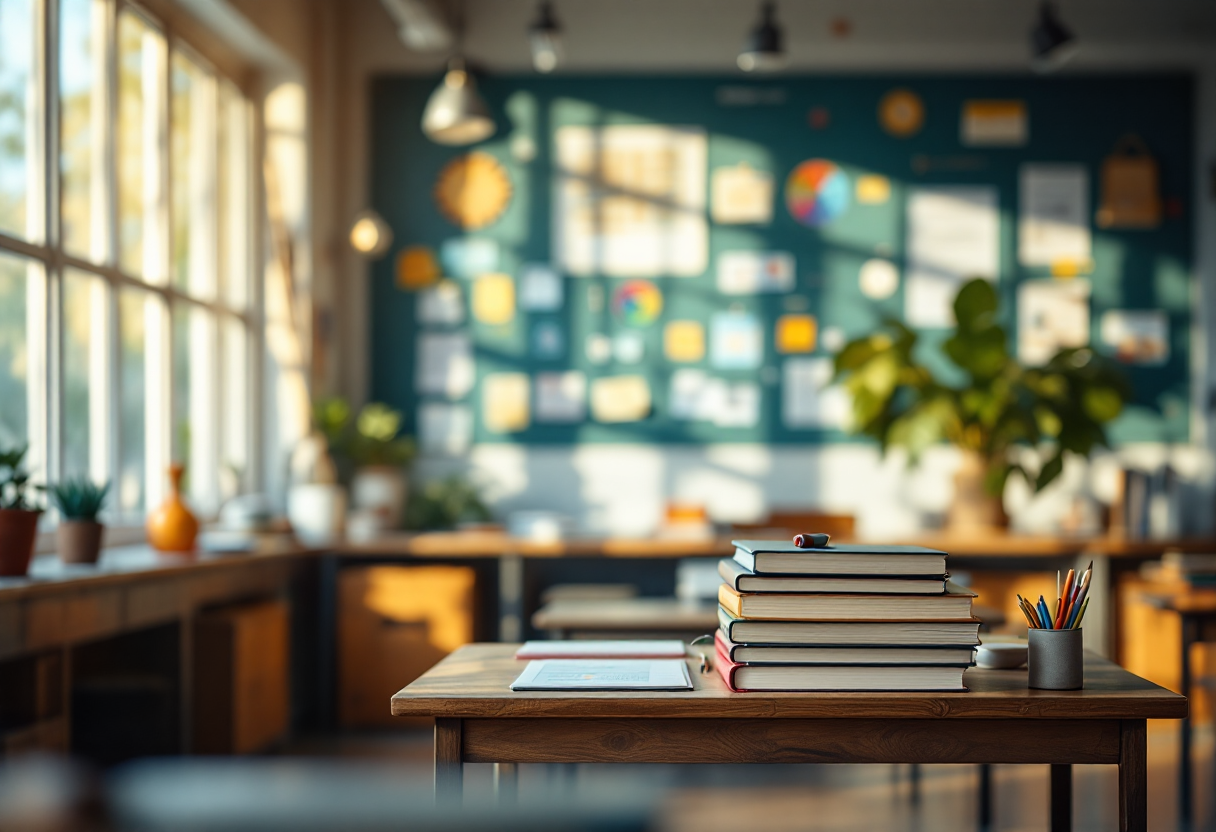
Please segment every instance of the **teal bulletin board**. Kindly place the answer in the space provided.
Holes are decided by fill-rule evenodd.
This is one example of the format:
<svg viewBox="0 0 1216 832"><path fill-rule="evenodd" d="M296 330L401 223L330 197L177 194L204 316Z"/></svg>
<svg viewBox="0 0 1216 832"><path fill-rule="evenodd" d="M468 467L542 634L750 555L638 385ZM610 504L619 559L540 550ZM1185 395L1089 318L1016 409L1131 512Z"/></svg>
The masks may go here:
<svg viewBox="0 0 1216 832"><path fill-rule="evenodd" d="M999 223L999 289L1012 349L1016 340L1018 289L1027 280L1051 278L1051 268L1019 263L1019 176L1025 163L1067 163L1084 166L1093 260L1081 273L1089 282L1090 341L1102 351L1100 321L1107 310L1162 310L1168 320L1168 359L1127 366L1136 401L1112 429L1114 441L1185 441L1188 437L1192 271L1192 80L1186 75L1144 77L781 77L755 82L734 77L488 77L480 87L498 123L497 134L474 148L496 157L511 180L512 198L499 219L478 230L462 230L440 212L433 191L443 166L471 149L436 145L421 134L419 119L438 78L378 78L372 89L372 205L394 230L394 248L371 269L371 397L403 410L413 431L420 405L437 397L416 392L416 339L443 327L417 322L418 293L397 286L395 262L402 249L421 246L438 254L454 240L491 240L496 254L489 270L516 279L527 264L554 264L556 131L567 125L653 124L700 128L705 136L707 172L745 162L756 171L772 173L771 222L729 225L707 221L705 269L692 276L657 276L649 280L662 293L663 309L653 324L633 325L612 308L624 277L562 275L562 305L549 311L517 311L505 324L485 324L469 314L471 279L457 277L464 320L445 329L470 335L475 367L473 387L454 398L472 414L472 441L553 444L592 442L732 442L811 443L849 441L846 433L832 426L791 427L782 416L783 363L790 358L775 351L774 327L782 314L813 314L819 331L812 356L831 357L831 348L905 312L904 280L888 298L867 297L859 285L859 268L871 258L887 259L905 275L909 193L922 186L986 185L996 189ZM529 422L523 429L500 433L488 431L481 402L487 374L564 371L583 371L588 380L615 375L645 376L654 403L646 419L605 425L591 415L566 425ZM1136 134L1158 164L1161 223L1145 229L1097 228L1092 219L1101 202L1103 165L1123 136ZM708 351L712 316L729 311L755 316L763 328L763 348L758 367L718 368L705 359L680 365L664 356L664 323L677 319L704 323ZM688 366L731 383L754 383L760 392L757 421L739 426L672 418L671 374ZM784 185L790 172L809 159L829 160L848 178L847 207L827 224L811 228L794 220L786 206ZM723 295L715 271L722 252L787 252L794 257L793 287L771 294ZM1022 102L1026 139L1010 146L966 146L959 130L962 108L971 100ZM897 88L911 90L923 105L923 125L912 136L892 136L878 120L882 96ZM587 337L625 332L642 341L642 361L595 363L587 356ZM859 201L856 181L867 174L887 178L890 194L882 201ZM946 330L928 326L921 343L931 353ZM538 325L551 341L540 354L534 341Z"/></svg>

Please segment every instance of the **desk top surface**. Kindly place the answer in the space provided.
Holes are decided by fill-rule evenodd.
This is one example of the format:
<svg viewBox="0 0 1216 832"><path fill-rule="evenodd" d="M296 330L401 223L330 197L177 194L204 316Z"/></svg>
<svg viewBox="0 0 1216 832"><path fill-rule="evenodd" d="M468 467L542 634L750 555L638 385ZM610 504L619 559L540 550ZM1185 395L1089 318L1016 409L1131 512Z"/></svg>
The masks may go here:
<svg viewBox="0 0 1216 832"><path fill-rule="evenodd" d="M393 715L466 718L513 717L613 718L624 717L681 718L1064 718L1105 719L1180 718L1187 714L1187 699L1151 683L1094 654L1085 654L1085 689L1077 691L1043 691L1027 689L1025 670L1002 671L971 668L964 674L969 693L734 693L726 689L716 671L701 676L689 660L695 690L668 692L513 692L508 687L527 664L513 657L518 644L475 644L461 647L391 698Z"/></svg>

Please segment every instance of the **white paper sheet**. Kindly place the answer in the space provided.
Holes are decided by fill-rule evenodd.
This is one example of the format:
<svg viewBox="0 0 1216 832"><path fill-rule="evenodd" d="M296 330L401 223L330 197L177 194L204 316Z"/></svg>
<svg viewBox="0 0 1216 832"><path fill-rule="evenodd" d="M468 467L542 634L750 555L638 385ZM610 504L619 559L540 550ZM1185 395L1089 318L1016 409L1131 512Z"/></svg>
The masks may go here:
<svg viewBox="0 0 1216 832"><path fill-rule="evenodd" d="M461 455L469 449L472 440L473 422L471 409L467 405L436 402L424 402L418 406L418 433L420 450L425 453L452 455Z"/></svg>
<svg viewBox="0 0 1216 832"><path fill-rule="evenodd" d="M758 425L760 417L760 386L752 382L739 382L731 383L723 382L717 395L720 400L713 410L713 422L717 427L748 428Z"/></svg>
<svg viewBox="0 0 1216 832"><path fill-rule="evenodd" d="M825 357L789 358L783 364L782 395L782 422L789 429L826 428L847 429L851 422L851 402L846 390L838 386L829 386L834 371L832 359Z"/></svg>
<svg viewBox="0 0 1216 832"><path fill-rule="evenodd" d="M562 307L564 294L561 276L556 270L545 264L528 264L522 268L519 277L519 291L518 304L520 308L529 311L556 311Z"/></svg>
<svg viewBox="0 0 1216 832"><path fill-rule="evenodd" d="M1064 280L1029 280L1018 285L1018 359L1027 365L1038 366L1045 364L1062 348L1081 347L1090 343L1089 281L1080 279Z"/></svg>
<svg viewBox="0 0 1216 832"><path fill-rule="evenodd" d="M472 388L474 380L474 364L472 347L468 335L464 333L455 332L451 333L421 333L417 339L415 386L418 393L429 395L441 395L453 400L466 396Z"/></svg>
<svg viewBox="0 0 1216 832"><path fill-rule="evenodd" d="M754 314L743 312L721 312L714 314L711 320L711 345L710 362L714 367L724 369L756 369L763 363L764 347L763 328L759 319Z"/></svg>
<svg viewBox="0 0 1216 832"><path fill-rule="evenodd" d="M630 331L618 333L613 339L613 355L618 363L629 364L636 364L641 362L645 353L645 341L641 333Z"/></svg>
<svg viewBox="0 0 1216 832"><path fill-rule="evenodd" d="M620 659L612 660L552 659L531 661L510 687L514 690L690 690L692 686L685 661L681 659L637 660Z"/></svg>
<svg viewBox="0 0 1216 832"><path fill-rule="evenodd" d="M954 324L952 303L963 282L976 277L995 281L999 275L999 218L997 189L986 186L942 186L915 188L910 192L907 208L907 273L905 279L905 319L909 325L921 327L948 327Z"/></svg>
<svg viewBox="0 0 1216 832"><path fill-rule="evenodd" d="M465 313L461 286L452 280L443 280L432 287L419 291L417 296L416 317L418 323L438 325L458 325L464 321Z"/></svg>
<svg viewBox="0 0 1216 832"><path fill-rule="evenodd" d="M591 383L590 394L590 405L592 417L597 421L603 423L621 423L639 421L649 417L652 406L651 395L648 380L642 375L622 375L618 376L598 378Z"/></svg>
<svg viewBox="0 0 1216 832"><path fill-rule="evenodd" d="M1062 262L1073 264L1087 263L1091 258L1091 238L1089 212L1088 174L1085 166L1057 164L1023 164L1020 169L1018 247L1020 264L1028 266L1050 266Z"/></svg>
<svg viewBox="0 0 1216 832"><path fill-rule="evenodd" d="M587 381L584 373L577 371L538 373L535 377L535 420L539 423L578 423L586 420L586 399Z"/></svg>
<svg viewBox="0 0 1216 832"><path fill-rule="evenodd" d="M716 224L770 224L773 213L773 178L771 174L756 170L744 162L737 165L714 168L711 177L711 217Z"/></svg>
<svg viewBox="0 0 1216 832"><path fill-rule="evenodd" d="M1166 363L1170 358L1169 321L1166 312L1162 310L1110 310L1102 314L1100 322L1100 337L1103 344L1112 351L1117 359L1125 363L1135 364L1158 365Z"/></svg>
<svg viewBox="0 0 1216 832"><path fill-rule="evenodd" d="M482 381L482 417L486 430L492 433L509 433L523 431L529 426L531 417L530 400L530 384L529 375L522 373L494 373L486 376Z"/></svg>
<svg viewBox="0 0 1216 832"><path fill-rule="evenodd" d="M449 239L442 243L440 251L440 261L446 273L454 277L465 279L471 279L481 274L495 271L498 267L499 259L499 247L497 242L491 239L458 237Z"/></svg>
<svg viewBox="0 0 1216 832"><path fill-rule="evenodd" d="M759 252L746 250L720 252L717 262L717 287L721 293L731 295L749 295L761 293L779 293L792 291L795 286L795 260L793 254L786 252Z"/></svg>

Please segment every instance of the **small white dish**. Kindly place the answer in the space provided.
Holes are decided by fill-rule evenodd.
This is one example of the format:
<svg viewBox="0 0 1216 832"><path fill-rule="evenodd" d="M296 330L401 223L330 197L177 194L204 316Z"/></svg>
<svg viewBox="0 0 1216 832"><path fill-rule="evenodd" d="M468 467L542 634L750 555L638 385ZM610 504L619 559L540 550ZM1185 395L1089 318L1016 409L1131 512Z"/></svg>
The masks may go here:
<svg viewBox="0 0 1216 832"><path fill-rule="evenodd" d="M1028 653L1028 643L1024 641L1015 642L997 642L986 644L982 644L977 648L976 661L978 667L990 669L1016 669L1026 664Z"/></svg>

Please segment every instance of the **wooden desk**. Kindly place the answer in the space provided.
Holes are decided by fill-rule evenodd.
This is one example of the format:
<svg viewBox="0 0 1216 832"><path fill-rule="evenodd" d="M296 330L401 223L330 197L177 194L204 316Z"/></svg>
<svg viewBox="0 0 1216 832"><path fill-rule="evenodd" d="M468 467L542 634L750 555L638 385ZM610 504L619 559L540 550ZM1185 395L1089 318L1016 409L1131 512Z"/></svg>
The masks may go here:
<svg viewBox="0 0 1216 832"><path fill-rule="evenodd" d="M1071 829L1071 764L1118 764L1121 831L1142 832L1147 829L1146 718L1184 718L1187 700L1087 653L1085 690L1058 692L1027 690L1025 671L968 670L965 679L972 692L943 694L847 693L832 694L772 693L739 694L727 691L717 674L703 676L690 664L696 690L684 692L511 692L509 685L525 665L513 658L515 645L476 644L461 648L391 698L393 715L435 717L435 778L437 799L456 802L461 798L463 762L507 764L528 763L1046 763L1052 765L1052 830ZM514 779L502 778L509 795Z"/></svg>

